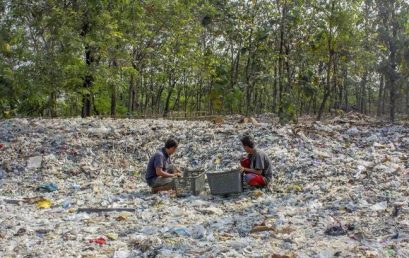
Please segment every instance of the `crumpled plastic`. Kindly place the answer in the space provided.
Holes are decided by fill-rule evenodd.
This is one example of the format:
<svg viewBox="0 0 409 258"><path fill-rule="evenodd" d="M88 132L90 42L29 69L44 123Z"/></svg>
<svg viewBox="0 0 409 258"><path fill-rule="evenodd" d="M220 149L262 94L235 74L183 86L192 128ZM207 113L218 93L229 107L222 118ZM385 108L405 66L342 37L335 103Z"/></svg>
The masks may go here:
<svg viewBox="0 0 409 258"><path fill-rule="evenodd" d="M258 123L240 123L242 116L225 117L224 122L216 124L210 121L188 121L79 118L46 120L38 119L13 119L0 121L0 142L7 147L0 150L0 215L0 253L5 256L24 256L53 257L58 256L137 257L161 256L182 257L251 257L268 256L272 254L293 257L307 257L360 256L365 257L408 256L409 210L407 195L409 175L409 128L407 124L384 124L360 115L350 114L325 122L315 122L307 118L298 124L281 126L273 115L267 114L255 118ZM247 133L253 135L259 148L272 159L274 175L270 188L223 197L210 195L208 187L201 195L178 198L171 192L152 195L143 175L149 156L163 145L163 141L174 135L181 144L171 160L179 167L191 169L198 168L211 172L237 168L241 157L245 154L240 142L240 136ZM76 212L80 208L135 208L135 213L112 212L96 213ZM35 187L50 181L58 185L58 191L37 192ZM326 229L340 225L347 233L334 236L325 234ZM102 236L110 242L102 248L88 241ZM36 203L41 199L53 200L47 209L36 207Z"/></svg>
<svg viewBox="0 0 409 258"><path fill-rule="evenodd" d="M53 183L45 183L47 184L43 184L38 187L37 190L51 192L57 191L58 189L57 185Z"/></svg>
<svg viewBox="0 0 409 258"><path fill-rule="evenodd" d="M40 156L34 156L36 157L32 157L28 159L27 164L27 168L29 169L33 169L40 168L42 163L42 157Z"/></svg>
<svg viewBox="0 0 409 258"><path fill-rule="evenodd" d="M93 243L97 244L101 246L105 244L107 243L105 242L107 242L105 238L101 237L98 238L89 240L89 243Z"/></svg>
<svg viewBox="0 0 409 258"><path fill-rule="evenodd" d="M111 240L115 240L118 239L118 234L111 232L109 233L108 234L107 232L106 237Z"/></svg>
<svg viewBox="0 0 409 258"><path fill-rule="evenodd" d="M41 199L36 202L36 207L40 209L47 209L51 207L52 205L52 204L51 200L47 199Z"/></svg>

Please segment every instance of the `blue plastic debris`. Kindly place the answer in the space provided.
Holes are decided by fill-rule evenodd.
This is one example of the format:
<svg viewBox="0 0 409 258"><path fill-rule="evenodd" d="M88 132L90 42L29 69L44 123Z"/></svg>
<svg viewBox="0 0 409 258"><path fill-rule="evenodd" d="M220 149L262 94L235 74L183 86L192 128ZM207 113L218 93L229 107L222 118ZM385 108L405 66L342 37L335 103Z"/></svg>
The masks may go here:
<svg viewBox="0 0 409 258"><path fill-rule="evenodd" d="M45 184L44 184L38 187L37 190L51 192L57 191L58 189L57 185L53 183L47 183Z"/></svg>

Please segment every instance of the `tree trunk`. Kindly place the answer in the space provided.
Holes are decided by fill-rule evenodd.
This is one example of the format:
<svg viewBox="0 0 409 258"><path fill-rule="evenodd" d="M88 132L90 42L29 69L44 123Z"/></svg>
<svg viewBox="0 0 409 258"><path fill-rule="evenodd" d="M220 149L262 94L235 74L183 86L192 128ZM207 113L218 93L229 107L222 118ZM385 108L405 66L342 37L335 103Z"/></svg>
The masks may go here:
<svg viewBox="0 0 409 258"><path fill-rule="evenodd" d="M94 61L92 48L87 43L85 46L85 61L88 69L87 74L84 78L83 85L84 91L85 91L82 95L82 118L91 116L91 89L93 81L93 77L90 73L91 69L90 68L92 64ZM82 26L80 35L84 38L88 35L91 30L91 26L89 20L90 16L88 12L88 10L85 15L84 20L85 20Z"/></svg>
<svg viewBox="0 0 409 258"><path fill-rule="evenodd" d="M333 62L333 58L334 52L332 44L332 25L330 21L329 28L329 32L327 44L328 44L328 52L329 56L328 58L327 69L326 84L324 90L324 94L322 102L318 113L317 120L321 120L321 117L327 101L328 97L330 97L331 85L331 66ZM335 3L333 1L332 3L332 11L333 13L335 7Z"/></svg>
<svg viewBox="0 0 409 258"><path fill-rule="evenodd" d="M187 112L188 100L188 89L187 85L182 86L184 87L184 108L185 116Z"/></svg>
<svg viewBox="0 0 409 258"><path fill-rule="evenodd" d="M278 77L279 97L279 105L278 114L281 118L281 116L283 112L283 105L282 101L283 95L283 79L282 81L283 75L283 65L284 45L285 45L284 38L285 25L286 13L286 2L282 8L281 14L280 31L279 53L278 66Z"/></svg>
<svg viewBox="0 0 409 258"><path fill-rule="evenodd" d="M91 115L91 96L90 92L87 92L83 94L82 105L82 116L83 118L88 117ZM87 75L84 79L83 88L89 91L92 84L92 76Z"/></svg>
<svg viewBox="0 0 409 258"><path fill-rule="evenodd" d="M328 64L327 65L327 71L326 84L324 88L324 94L323 99L320 106L318 113L317 119L318 121L321 120L322 115L327 101L330 96L331 82L330 77L331 79L331 73L332 55L332 51L330 51Z"/></svg>
<svg viewBox="0 0 409 258"><path fill-rule="evenodd" d="M138 76L140 84L136 83L135 84L134 93L135 99L133 105L134 103L134 105L133 109L136 110L139 108L141 113L143 112L143 106L138 103L143 103L144 98L148 98L147 86L150 80L152 83L152 74L149 79L149 75L148 74L145 78L144 74L143 69L144 68L140 67L140 75Z"/></svg>
<svg viewBox="0 0 409 258"><path fill-rule="evenodd" d="M330 106L331 108L331 105L334 109L338 109L337 98L338 94L336 94L338 88L337 81L337 55L334 55L333 62L333 67L332 84L332 88L331 92L332 96L331 100L332 102Z"/></svg>
<svg viewBox="0 0 409 258"><path fill-rule="evenodd" d="M57 113L56 108L57 110L56 95L56 94L53 90L50 94L49 99L49 103L50 117L53 118L57 117Z"/></svg>
<svg viewBox="0 0 409 258"><path fill-rule="evenodd" d="M344 95L345 103L344 101L345 105L345 112L349 112L349 102L348 100L349 96L348 85L349 87L348 82L348 69L349 68L345 67L344 74L344 93L345 97Z"/></svg>
<svg viewBox="0 0 409 258"><path fill-rule="evenodd" d="M388 81L385 76L384 83L383 94L382 98L382 102L381 109L382 115L386 115L387 100L388 94L387 88L386 84L387 86L387 81Z"/></svg>
<svg viewBox="0 0 409 258"><path fill-rule="evenodd" d="M359 112L361 104L361 100L360 95L361 97L361 91L360 93L361 89L360 84L356 83L355 84L355 105L352 105L352 110L354 111L358 110Z"/></svg>
<svg viewBox="0 0 409 258"><path fill-rule="evenodd" d="M378 96L377 111L377 115L379 118L382 114L382 105L383 99L384 83L384 75L382 74L380 74L380 80Z"/></svg>
<svg viewBox="0 0 409 258"><path fill-rule="evenodd" d="M95 103L95 98L94 94L91 94L91 102L93 110L94 110L94 114L98 116L99 114L100 116L100 113L97 109L95 104L96 102Z"/></svg>
<svg viewBox="0 0 409 258"><path fill-rule="evenodd" d="M285 60L285 64L287 75L287 82L286 87L284 91L286 93L288 93L292 88L292 76L289 61L290 48L287 43L286 47L285 48L285 54L286 58Z"/></svg>
<svg viewBox="0 0 409 258"><path fill-rule="evenodd" d="M116 117L116 113L117 99L116 87L115 83L112 83L111 86L111 113L111 117ZM114 59L112 63L112 67L113 67L115 74L118 66L118 65L115 59Z"/></svg>
<svg viewBox="0 0 409 258"><path fill-rule="evenodd" d="M204 79L200 78L198 86L199 86L199 88L196 94L196 111L200 111L201 107L200 103L201 101L201 97L203 85L203 80Z"/></svg>
<svg viewBox="0 0 409 258"><path fill-rule="evenodd" d="M111 87L111 108L110 112L112 118L116 117L116 110L117 100L116 87L117 86L113 85Z"/></svg>
<svg viewBox="0 0 409 258"><path fill-rule="evenodd" d="M246 116L249 116L250 111L252 110L252 106L251 95L252 94L251 89L251 83L250 81L252 65L251 66L252 61L253 45L252 37L253 33L253 29L250 30L249 41L249 47L248 56L245 69L246 87Z"/></svg>
<svg viewBox="0 0 409 258"><path fill-rule="evenodd" d="M180 100L182 89L181 87L177 87L177 96L172 108L173 110L177 110L180 111Z"/></svg>
<svg viewBox="0 0 409 258"><path fill-rule="evenodd" d="M172 95L176 82L176 81L170 73L168 81L169 85L168 95L167 95L165 104L163 116L166 117L168 116L169 111L170 99Z"/></svg>
<svg viewBox="0 0 409 258"><path fill-rule="evenodd" d="M128 113L132 114L134 111L136 94L135 85L134 76L135 75L131 74L128 91L129 96L128 103Z"/></svg>
<svg viewBox="0 0 409 258"><path fill-rule="evenodd" d="M392 28L392 37L389 42L390 52L389 60L390 70L389 74L390 78L389 82L390 82L390 119L393 123L395 121L396 103L396 81L397 77L396 70L396 66L397 66L396 62L397 42L396 44L397 32L397 23L395 15L395 10L391 10L392 12L392 19L393 23Z"/></svg>
<svg viewBox="0 0 409 258"><path fill-rule="evenodd" d="M161 101L162 95L164 88L165 87L161 86L157 94L156 98L155 103L152 108L156 106L156 112L155 112L156 114L160 114L161 105Z"/></svg>
<svg viewBox="0 0 409 258"><path fill-rule="evenodd" d="M366 110L368 115L371 115L372 112L371 111L372 95L372 93L370 85L367 85L367 93L368 97L367 110Z"/></svg>
<svg viewBox="0 0 409 258"><path fill-rule="evenodd" d="M317 96L316 93L313 97L313 109L314 115L317 114L317 104L318 106L317 100Z"/></svg>
<svg viewBox="0 0 409 258"><path fill-rule="evenodd" d="M234 92L234 86L236 85L237 81L237 77L239 65L241 48L241 44L239 44L237 52L236 57L234 57L234 46L232 42L231 45L231 56L230 83L230 88L231 92ZM233 111L233 104L231 103L229 103L229 111L232 115Z"/></svg>
<svg viewBox="0 0 409 258"><path fill-rule="evenodd" d="M277 93L277 65L274 65L274 74L273 91L272 111L273 113L277 112L277 96L278 98Z"/></svg>
<svg viewBox="0 0 409 258"><path fill-rule="evenodd" d="M367 95L366 93L367 79L368 75L367 71L365 71L363 77L361 81L360 98L360 104L359 108L361 113L366 114L366 95Z"/></svg>

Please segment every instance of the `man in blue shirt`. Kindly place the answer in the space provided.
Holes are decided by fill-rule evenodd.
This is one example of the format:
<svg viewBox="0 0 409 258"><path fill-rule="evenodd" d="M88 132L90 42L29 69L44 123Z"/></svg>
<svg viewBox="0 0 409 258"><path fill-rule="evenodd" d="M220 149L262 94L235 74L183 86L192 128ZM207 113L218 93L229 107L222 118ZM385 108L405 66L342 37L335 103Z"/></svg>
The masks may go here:
<svg viewBox="0 0 409 258"><path fill-rule="evenodd" d="M174 182L173 178L180 175L180 171L173 167L170 157L176 150L178 146L177 140L172 139L168 139L165 143L164 147L156 152L150 159L148 163L146 172L145 177L147 183L151 188L164 187L170 189L174 188Z"/></svg>

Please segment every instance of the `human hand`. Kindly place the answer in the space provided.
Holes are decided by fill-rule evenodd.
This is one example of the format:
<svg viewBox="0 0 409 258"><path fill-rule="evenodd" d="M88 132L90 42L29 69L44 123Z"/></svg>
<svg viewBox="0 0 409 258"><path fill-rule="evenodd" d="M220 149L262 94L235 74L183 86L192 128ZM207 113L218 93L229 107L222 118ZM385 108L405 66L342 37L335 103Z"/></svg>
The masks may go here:
<svg viewBox="0 0 409 258"><path fill-rule="evenodd" d="M242 166L240 166L240 170L242 173L246 172L246 168Z"/></svg>

